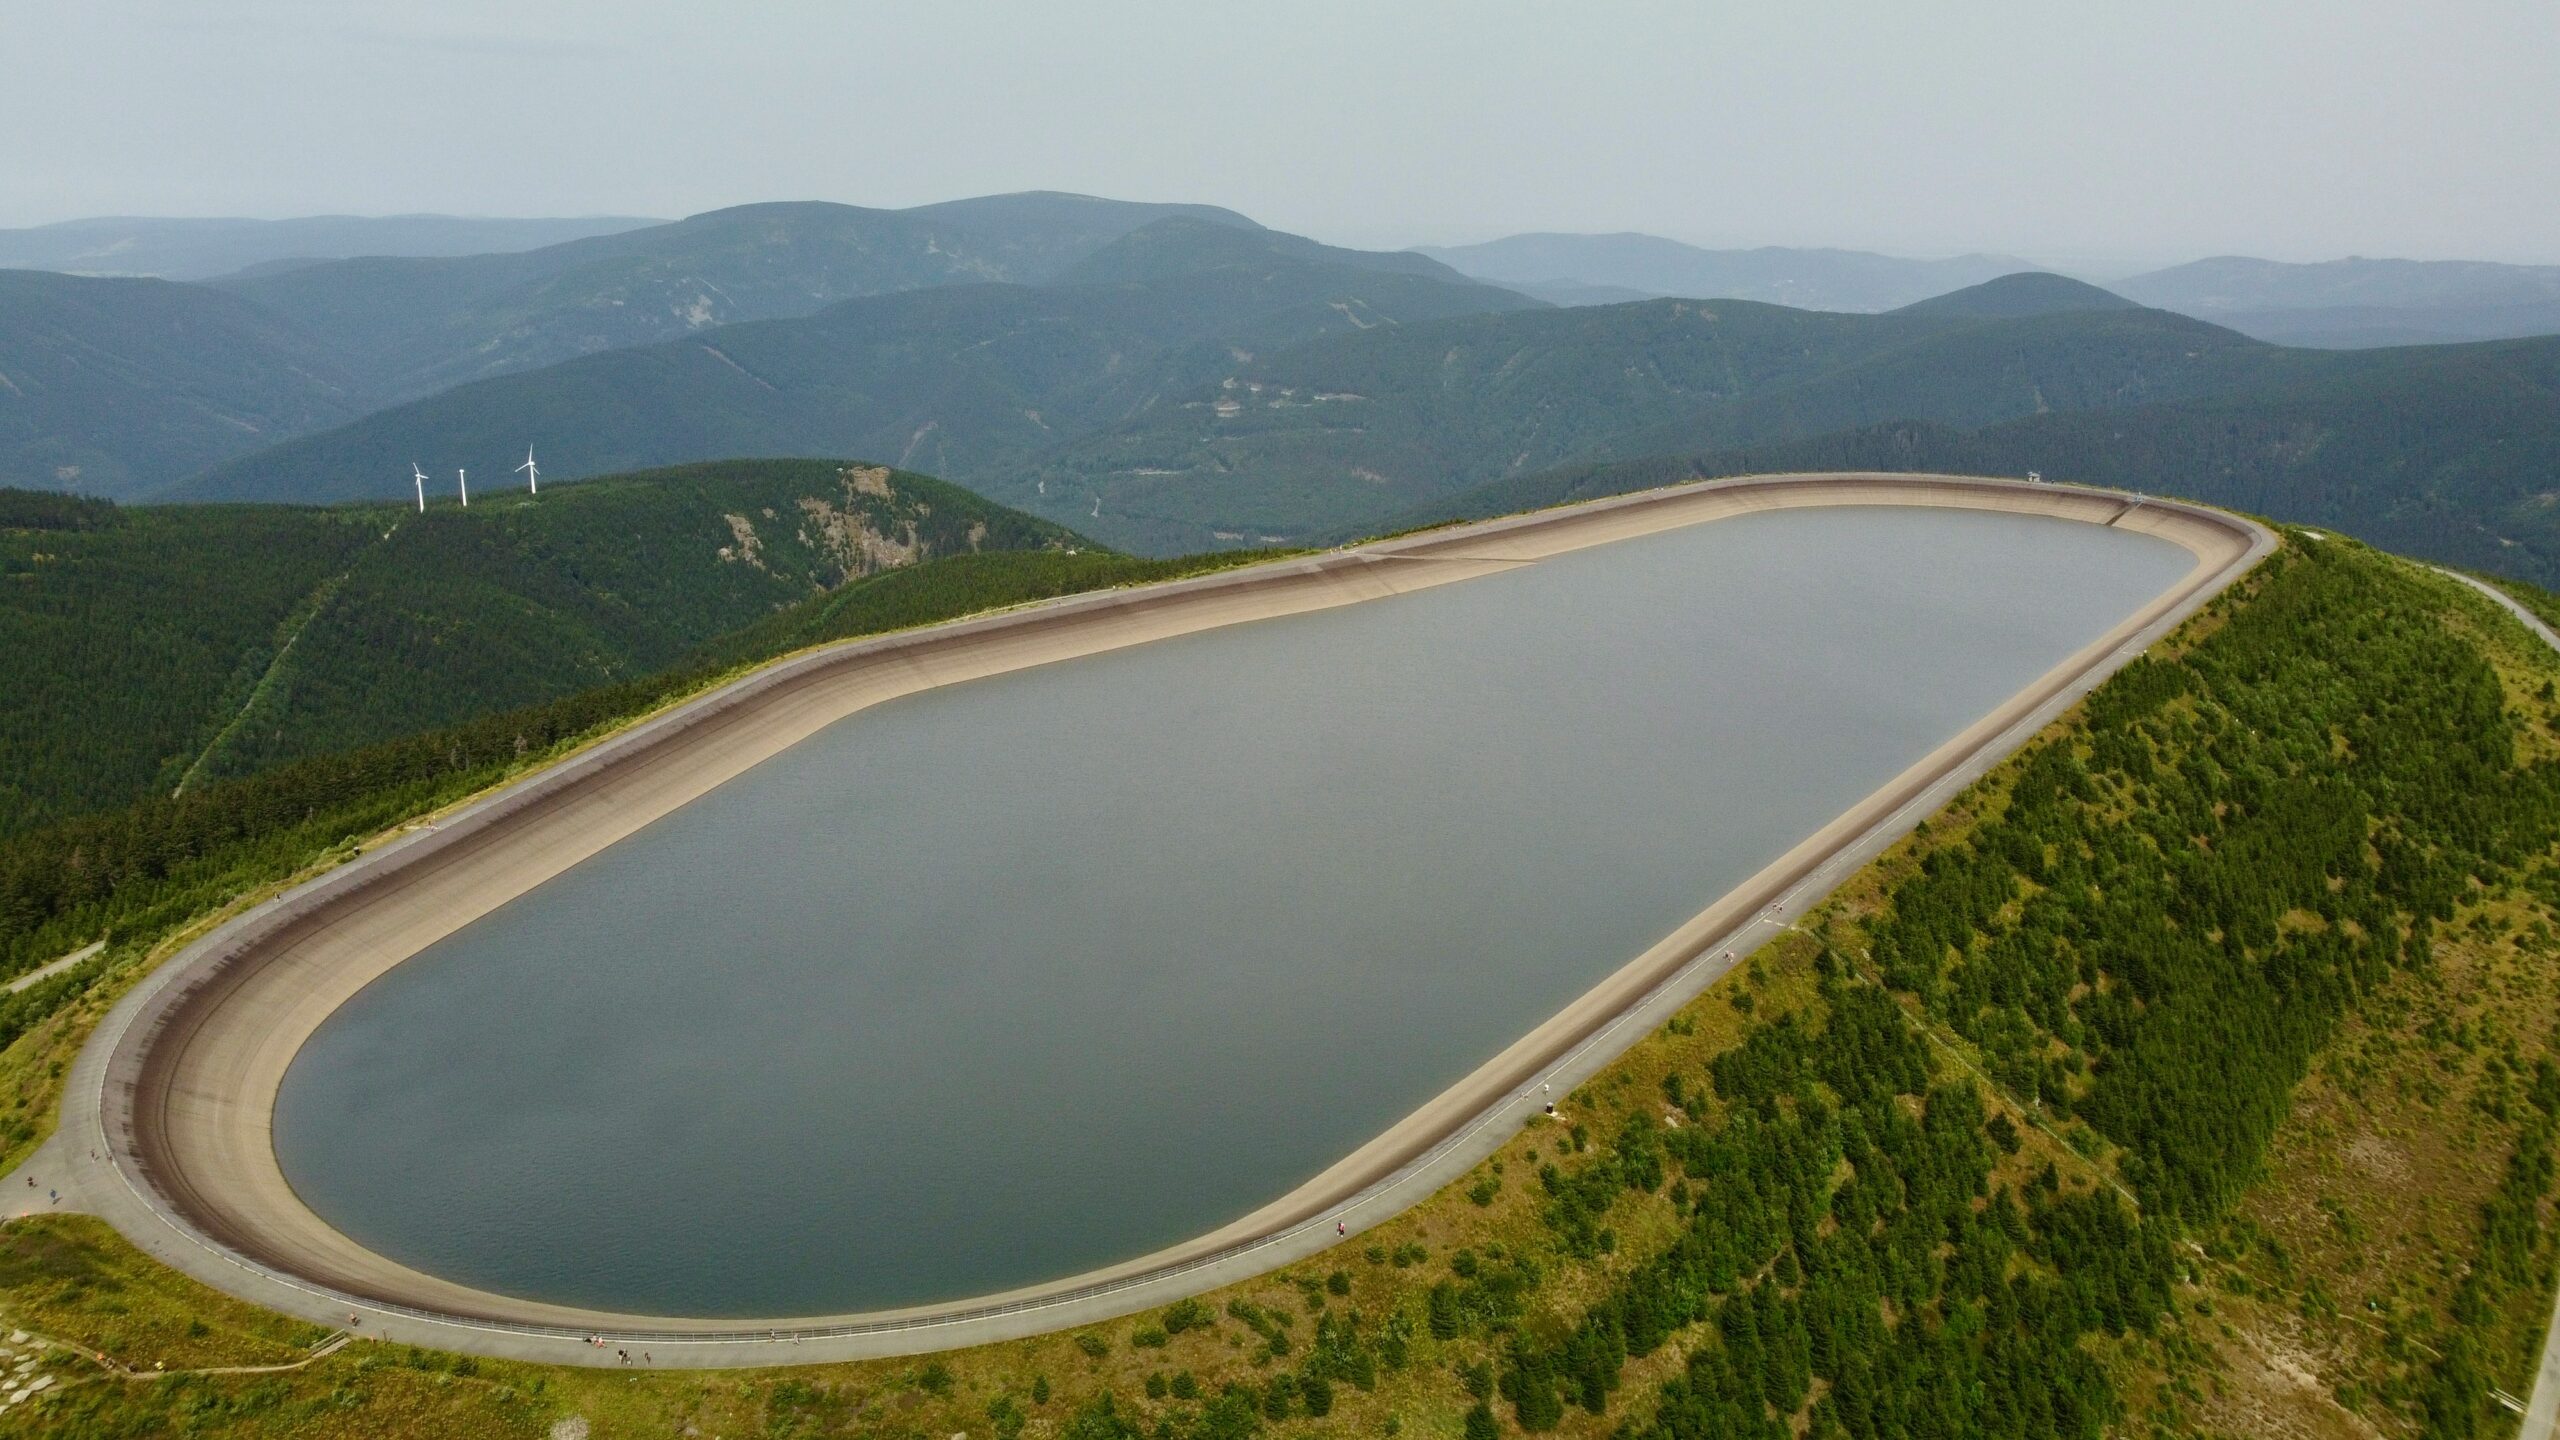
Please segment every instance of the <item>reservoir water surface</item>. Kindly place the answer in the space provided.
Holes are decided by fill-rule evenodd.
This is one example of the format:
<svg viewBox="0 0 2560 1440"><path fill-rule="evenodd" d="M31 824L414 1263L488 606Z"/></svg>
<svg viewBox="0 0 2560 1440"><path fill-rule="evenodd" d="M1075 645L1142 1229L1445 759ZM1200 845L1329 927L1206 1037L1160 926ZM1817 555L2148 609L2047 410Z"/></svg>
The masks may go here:
<svg viewBox="0 0 2560 1440"><path fill-rule="evenodd" d="M856 714L397 966L327 1021L291 1065L274 1118L283 1171L318 1214L389 1257L456 1280L522 1296L658 1314L805 1316L968 1297L1079 1272L1199 1235L1276 1198L1416 1109L1758 869L2171 585L2193 557L2156 538L2041 517L1918 508L1832 508L1747 515L1599 547L1397 598L1224 629L928 692Z"/></svg>

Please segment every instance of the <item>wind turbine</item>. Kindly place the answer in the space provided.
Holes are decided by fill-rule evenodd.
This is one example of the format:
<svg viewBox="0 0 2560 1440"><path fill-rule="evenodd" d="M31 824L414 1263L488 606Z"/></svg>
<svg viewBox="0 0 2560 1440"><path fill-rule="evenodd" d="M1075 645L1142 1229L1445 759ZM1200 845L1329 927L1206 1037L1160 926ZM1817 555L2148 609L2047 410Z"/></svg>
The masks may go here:
<svg viewBox="0 0 2560 1440"><path fill-rule="evenodd" d="M526 462L515 469L519 472L528 474L529 492L538 496L538 467L535 461L533 447L529 444Z"/></svg>
<svg viewBox="0 0 2560 1440"><path fill-rule="evenodd" d="M419 513L423 514L426 509L423 490L424 482L426 478L422 469L413 462L413 475L417 492L417 504Z"/></svg>
<svg viewBox="0 0 2560 1440"><path fill-rule="evenodd" d="M462 507L468 508L467 469L462 469L457 471Z"/></svg>

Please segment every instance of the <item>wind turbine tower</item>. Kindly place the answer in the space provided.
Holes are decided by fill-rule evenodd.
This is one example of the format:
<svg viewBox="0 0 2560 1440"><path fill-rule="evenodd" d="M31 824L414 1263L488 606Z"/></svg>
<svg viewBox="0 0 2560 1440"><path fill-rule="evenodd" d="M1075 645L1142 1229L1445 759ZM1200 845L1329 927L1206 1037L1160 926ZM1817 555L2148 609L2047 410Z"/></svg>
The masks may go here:
<svg viewBox="0 0 2560 1440"><path fill-rule="evenodd" d="M535 461L533 447L529 445L527 459L523 464L516 468L518 472L528 474L529 492L538 496L538 467Z"/></svg>
<svg viewBox="0 0 2560 1440"><path fill-rule="evenodd" d="M462 508L468 508L467 469L462 469L457 471Z"/></svg>
<svg viewBox="0 0 2560 1440"><path fill-rule="evenodd" d="M423 514L426 509L423 490L425 476L423 470L413 462L413 476L417 493L417 504L419 513Z"/></svg>

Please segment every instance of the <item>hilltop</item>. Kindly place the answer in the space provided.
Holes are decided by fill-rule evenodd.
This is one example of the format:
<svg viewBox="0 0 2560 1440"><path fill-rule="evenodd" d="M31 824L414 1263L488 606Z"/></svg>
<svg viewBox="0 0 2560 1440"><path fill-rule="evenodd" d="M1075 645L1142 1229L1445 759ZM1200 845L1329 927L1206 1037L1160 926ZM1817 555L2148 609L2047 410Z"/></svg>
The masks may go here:
<svg viewBox="0 0 2560 1440"><path fill-rule="evenodd" d="M0 699L0 749L14 758L0 791L0 831L442 727L657 672L710 642L864 578L952 555L1093 548L1073 533L923 476L824 460L730 461L546 487L541 496L485 489L467 510L441 493L424 515L402 507L168 506L131 509L0 489L0 642L19 678Z"/></svg>
<svg viewBox="0 0 2560 1440"><path fill-rule="evenodd" d="M1904 314L1956 315L1980 318L2008 318L2109 310L2131 310L2144 308L2135 302L2091 284L2048 272L2028 271L2008 275L1901 307Z"/></svg>

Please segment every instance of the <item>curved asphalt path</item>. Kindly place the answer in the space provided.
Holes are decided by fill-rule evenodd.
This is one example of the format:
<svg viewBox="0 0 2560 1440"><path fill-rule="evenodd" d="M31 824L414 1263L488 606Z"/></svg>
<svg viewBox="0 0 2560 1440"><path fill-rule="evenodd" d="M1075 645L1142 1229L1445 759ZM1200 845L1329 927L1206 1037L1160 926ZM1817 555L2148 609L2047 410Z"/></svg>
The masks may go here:
<svg viewBox="0 0 2560 1440"><path fill-rule="evenodd" d="M1389 560L1431 560L1457 578L1534 560L1542 529L1620 535L1778 503L1962 504L2054 514L2165 534L2199 554L2189 578L1683 927L1397 1130L1416 1136L1392 1168L1361 1172L1346 1160L1331 1191L1321 1176L1281 1222L1177 1263L1122 1267L1101 1283L1048 1288L999 1303L817 1321L702 1322L574 1313L577 1325L411 1308L319 1284L213 1241L175 1210L112 1141L105 1110L131 1100L111 1092L109 1071L137 1018L222 940L293 896L241 917L160 968L112 1011L75 1062L57 1135L0 1184L0 1212L75 1209L102 1216L146 1252L220 1289L275 1309L364 1334L454 1350L548 1362L611 1365L615 1348L648 1349L662 1368L806 1363L927 1352L1066 1328L1139 1311L1264 1272L1328 1248L1410 1206L1472 1169L1538 1111L1545 1085L1568 1093L1944 804L2252 567L2278 543L2266 528L2216 512L2108 492L1942 477L1856 475L1708 482L1405 539L1256 570L1354 571ZM401 852L439 839L431 831L410 833L344 870L397 873ZM480 804L486 807L538 781L538 776ZM1247 585L1239 576L1191 588ZM469 811L442 822L460 829Z"/></svg>

